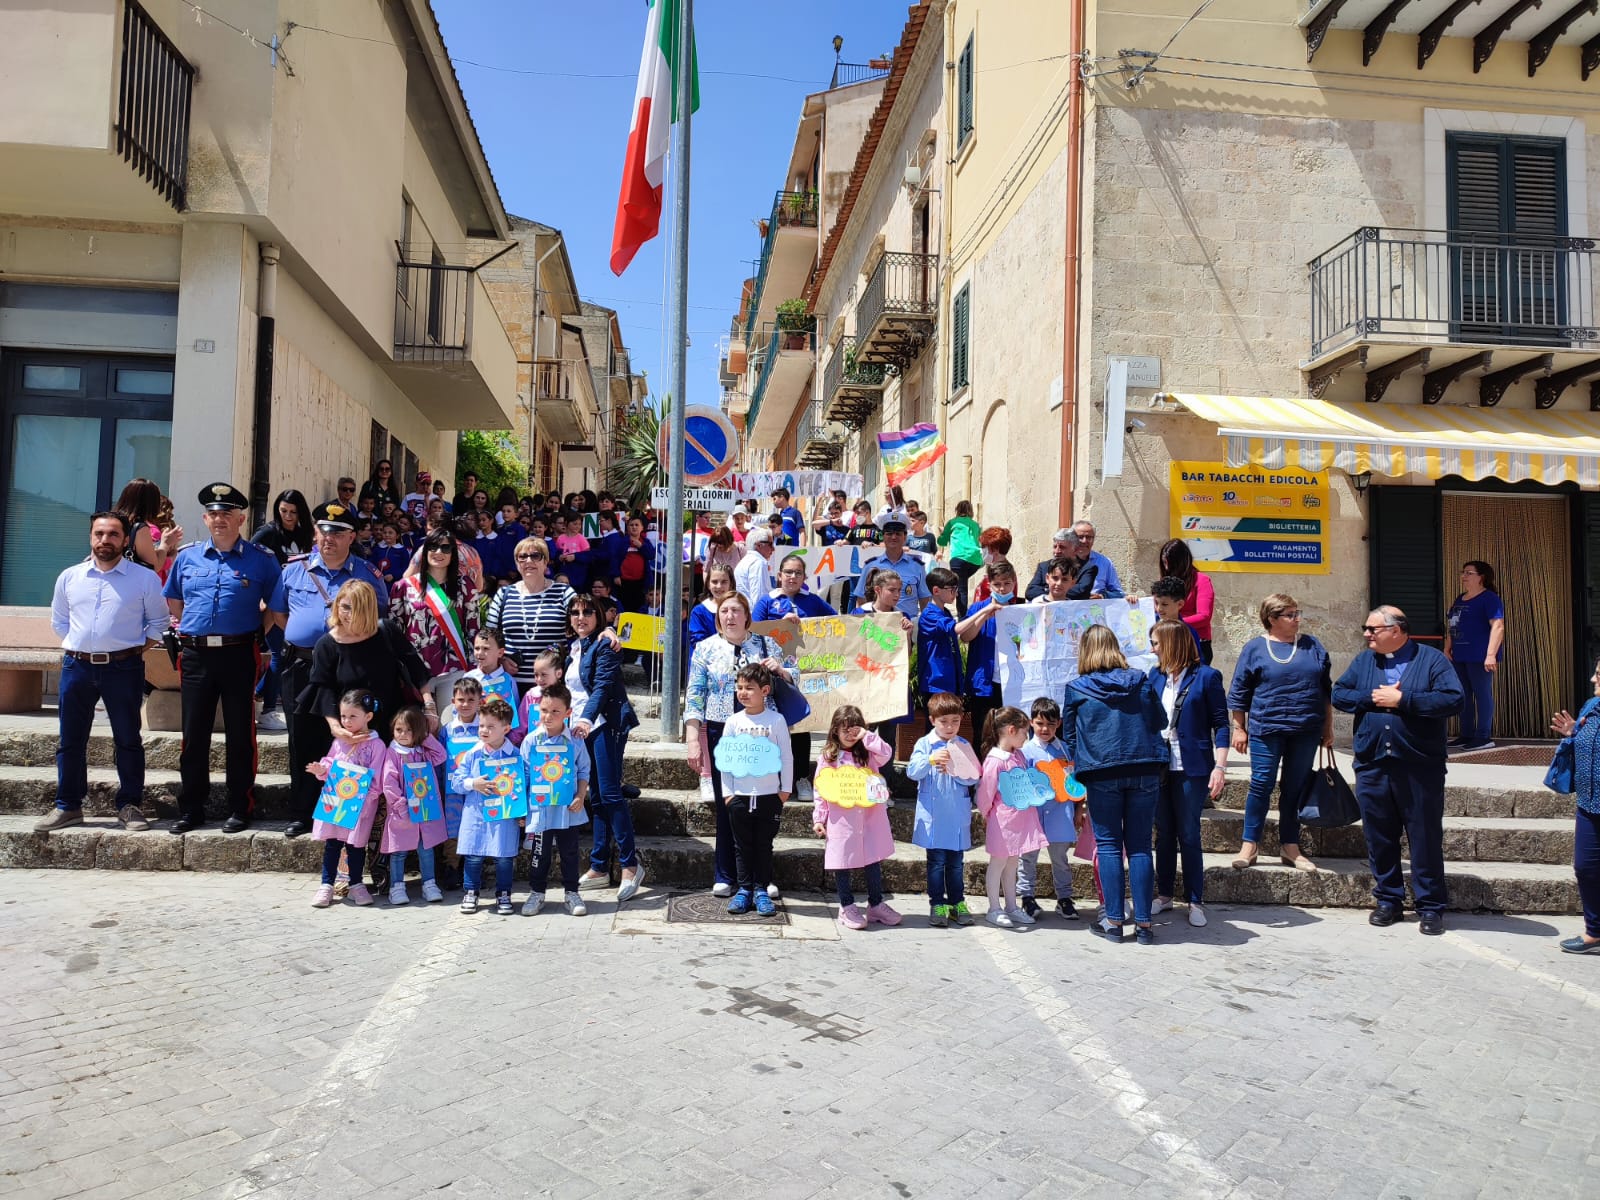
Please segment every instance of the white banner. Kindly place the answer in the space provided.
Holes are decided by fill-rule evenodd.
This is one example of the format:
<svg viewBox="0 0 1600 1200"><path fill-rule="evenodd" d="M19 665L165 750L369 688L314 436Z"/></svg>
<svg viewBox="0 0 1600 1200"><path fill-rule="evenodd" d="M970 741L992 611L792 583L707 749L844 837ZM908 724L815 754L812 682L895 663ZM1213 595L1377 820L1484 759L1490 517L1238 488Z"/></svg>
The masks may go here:
<svg viewBox="0 0 1600 1200"><path fill-rule="evenodd" d="M886 553L881 545L868 544L856 546L839 543L833 546L804 548L778 547L770 561L774 577L782 560L792 555L799 555L805 558L807 567L806 585L809 590L821 594L839 579L860 576ZM904 555L919 562L926 571L937 564L934 556L906 548Z"/></svg>
<svg viewBox="0 0 1600 1200"><path fill-rule="evenodd" d="M793 499L825 497L835 490L844 491L849 498L858 498L863 495L864 481L862 475L831 471L796 471L790 472L739 473L728 476L729 483L740 499L768 499L775 488L786 488Z"/></svg>
<svg viewBox="0 0 1600 1200"><path fill-rule="evenodd" d="M732 489L725 488L685 486L683 494L683 511L688 512L732 512L738 501L738 497ZM652 490L652 507L659 510L665 510L669 502L670 488L658 487Z"/></svg>
<svg viewBox="0 0 1600 1200"><path fill-rule="evenodd" d="M1149 646L1149 634L1155 623L1154 602L1147 597L1134 606L1123 600L1092 600L1006 606L996 616L996 668L1004 703L1026 710L1033 700L1045 695L1060 704L1068 681L1077 677L1078 643L1084 631L1094 625L1107 625L1115 633L1130 666L1147 672L1157 662Z"/></svg>

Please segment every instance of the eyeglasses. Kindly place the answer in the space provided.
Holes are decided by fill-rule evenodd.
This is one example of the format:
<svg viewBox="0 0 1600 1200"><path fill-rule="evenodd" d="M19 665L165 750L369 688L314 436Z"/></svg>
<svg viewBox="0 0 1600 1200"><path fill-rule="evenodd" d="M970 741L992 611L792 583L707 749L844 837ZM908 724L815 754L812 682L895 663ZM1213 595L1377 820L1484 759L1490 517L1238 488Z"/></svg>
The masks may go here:
<svg viewBox="0 0 1600 1200"><path fill-rule="evenodd" d="M454 544L449 545L438 545L429 547L428 553L433 554L450 554L454 549Z"/></svg>
<svg viewBox="0 0 1600 1200"><path fill-rule="evenodd" d="M1364 635L1373 636L1387 629L1396 628L1395 626L1387 625L1380 625L1376 626L1368 625L1362 625L1361 630Z"/></svg>
<svg viewBox="0 0 1600 1200"><path fill-rule="evenodd" d="M1299 619L1301 615L1300 610L1285 610L1276 615L1281 618L1286 619Z"/></svg>

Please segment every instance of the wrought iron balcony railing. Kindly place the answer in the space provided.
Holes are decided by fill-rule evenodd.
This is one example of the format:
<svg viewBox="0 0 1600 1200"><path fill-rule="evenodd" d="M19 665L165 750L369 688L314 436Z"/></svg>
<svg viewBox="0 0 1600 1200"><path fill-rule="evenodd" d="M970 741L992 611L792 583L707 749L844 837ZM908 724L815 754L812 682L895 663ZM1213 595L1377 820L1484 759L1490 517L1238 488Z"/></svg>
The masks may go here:
<svg viewBox="0 0 1600 1200"><path fill-rule="evenodd" d="M431 263L400 262L397 266L395 337L395 356L397 360L444 363L464 361L470 348L473 274L470 267Z"/></svg>
<svg viewBox="0 0 1600 1200"><path fill-rule="evenodd" d="M1363 227L1309 263L1311 355L1314 359L1345 344L1371 338L1397 341L1525 345L1532 347L1600 348L1600 330L1597 326L1596 242L1586 238L1485 234Z"/></svg>
<svg viewBox="0 0 1600 1200"><path fill-rule="evenodd" d="M182 211L186 205L188 149L194 69L136 0L125 0L117 116L115 128L117 152L176 209Z"/></svg>
<svg viewBox="0 0 1600 1200"><path fill-rule="evenodd" d="M794 227L817 228L819 216L819 196L814 190L805 192L791 191L779 191L776 195L767 223L757 275L745 316L745 329L753 328L759 312L768 272L780 230Z"/></svg>
<svg viewBox="0 0 1600 1200"><path fill-rule="evenodd" d="M893 252L883 254L866 283L856 309L856 343L860 359L870 361L903 363L916 356L936 316L938 259L936 255Z"/></svg>
<svg viewBox="0 0 1600 1200"><path fill-rule="evenodd" d="M796 465L803 468L818 469L832 468L842 454L844 446L844 434L828 422L822 401L819 397L808 404L797 429L796 448Z"/></svg>
<svg viewBox="0 0 1600 1200"><path fill-rule="evenodd" d="M830 90L868 81L886 78L890 73L890 68L886 66L881 68L868 64L861 64L836 62L830 85Z"/></svg>
<svg viewBox="0 0 1600 1200"><path fill-rule="evenodd" d="M886 364L863 362L857 357L857 343L854 337L847 336L841 339L824 369L821 399L827 419L843 422L853 428L859 429L867 416L880 401L888 370Z"/></svg>

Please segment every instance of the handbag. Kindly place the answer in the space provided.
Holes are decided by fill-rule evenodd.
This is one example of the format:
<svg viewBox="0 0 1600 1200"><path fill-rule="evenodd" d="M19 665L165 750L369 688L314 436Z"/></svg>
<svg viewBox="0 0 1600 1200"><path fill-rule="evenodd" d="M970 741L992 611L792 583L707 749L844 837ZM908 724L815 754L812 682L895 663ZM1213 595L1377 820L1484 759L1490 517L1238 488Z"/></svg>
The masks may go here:
<svg viewBox="0 0 1600 1200"><path fill-rule="evenodd" d="M781 674L774 673L773 680L772 699L777 710L791 730L811 715L811 707L808 701L798 687Z"/></svg>
<svg viewBox="0 0 1600 1200"><path fill-rule="evenodd" d="M1564 795L1572 794L1575 790L1575 753L1572 740L1568 737L1558 744L1551 763L1543 780L1543 785L1554 792Z"/></svg>
<svg viewBox="0 0 1600 1200"><path fill-rule="evenodd" d="M1319 765L1309 776L1299 804L1299 819L1301 824L1315 828L1337 828L1353 824L1361 819L1360 809L1350 785L1339 772L1331 750L1324 746L1319 753Z"/></svg>

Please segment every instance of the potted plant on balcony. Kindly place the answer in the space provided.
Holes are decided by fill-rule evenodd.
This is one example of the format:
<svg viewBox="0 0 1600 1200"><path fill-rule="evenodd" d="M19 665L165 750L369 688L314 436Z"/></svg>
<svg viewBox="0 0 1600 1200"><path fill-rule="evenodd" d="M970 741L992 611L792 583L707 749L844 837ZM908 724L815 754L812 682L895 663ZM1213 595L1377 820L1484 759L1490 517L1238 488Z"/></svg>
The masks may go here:
<svg viewBox="0 0 1600 1200"><path fill-rule="evenodd" d="M786 300L778 305L776 312L776 327L782 334L782 348L786 350L803 350L807 348L806 338L814 327L814 318L807 310L807 302L802 298L797 297Z"/></svg>

